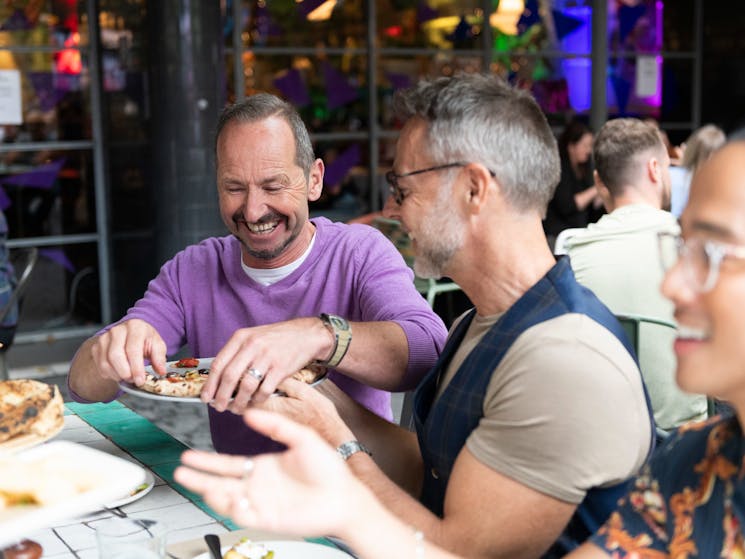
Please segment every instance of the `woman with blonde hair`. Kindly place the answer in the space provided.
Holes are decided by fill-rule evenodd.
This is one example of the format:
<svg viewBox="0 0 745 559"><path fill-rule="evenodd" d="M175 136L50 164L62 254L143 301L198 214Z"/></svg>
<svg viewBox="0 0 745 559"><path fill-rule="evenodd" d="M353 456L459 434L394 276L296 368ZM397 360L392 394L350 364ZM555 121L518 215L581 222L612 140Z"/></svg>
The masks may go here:
<svg viewBox="0 0 745 559"><path fill-rule="evenodd" d="M725 143L726 137L722 129L712 124L708 124L699 128L692 133L683 145L683 154L681 159L680 166L670 167L671 183L671 206L670 211L679 218L687 202L692 177L697 168Z"/></svg>

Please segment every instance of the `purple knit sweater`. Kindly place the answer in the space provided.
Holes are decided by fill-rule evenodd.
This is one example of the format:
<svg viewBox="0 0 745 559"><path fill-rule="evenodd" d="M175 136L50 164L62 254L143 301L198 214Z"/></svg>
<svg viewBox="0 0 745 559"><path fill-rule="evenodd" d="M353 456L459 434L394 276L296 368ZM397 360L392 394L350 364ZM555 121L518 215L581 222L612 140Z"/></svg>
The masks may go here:
<svg viewBox="0 0 745 559"><path fill-rule="evenodd" d="M210 357L215 355L238 328L267 324L299 317L316 316L322 312L337 314L351 321L396 321L405 331L409 346L408 368L400 386L401 390L413 388L435 362L446 337L446 327L413 286L413 275L394 246L378 231L368 226L334 223L325 218L315 218L316 238L312 250L302 265L287 277L270 286L259 285L246 275L240 264L240 244L233 236L211 238L185 249L164 265L156 278L151 281L145 294L122 320L138 318L150 323L164 339L169 356L186 344L194 356ZM230 453L253 454L277 449L275 444L246 427L241 417L228 412L220 413L209 407L212 440L217 451ZM391 419L390 394L361 384L333 371L330 376L350 396L380 416Z"/></svg>

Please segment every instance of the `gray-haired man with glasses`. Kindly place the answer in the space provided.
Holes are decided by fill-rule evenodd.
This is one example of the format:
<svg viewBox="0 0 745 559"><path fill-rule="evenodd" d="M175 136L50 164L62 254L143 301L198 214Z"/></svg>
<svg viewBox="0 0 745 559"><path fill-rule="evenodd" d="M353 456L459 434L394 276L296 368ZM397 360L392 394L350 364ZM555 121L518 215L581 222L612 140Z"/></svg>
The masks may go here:
<svg viewBox="0 0 745 559"><path fill-rule="evenodd" d="M377 419L342 396L333 398L339 415L319 393L293 383L286 391L297 399L274 399L265 405L313 426L333 447L342 448L346 441L357 439L371 452L343 453L348 465L394 513L439 545L469 557L557 557L578 544L605 519L650 450L653 428L638 367L617 321L592 293L578 285L567 262L556 262L547 245L541 221L559 178L559 158L555 138L537 104L527 92L512 88L495 76L465 75L425 82L396 96L393 107L404 122L392 171L387 177L393 191L383 213L399 221L412 240L415 272L422 277L452 277L476 306L454 325L440 360L415 392L416 434Z"/></svg>

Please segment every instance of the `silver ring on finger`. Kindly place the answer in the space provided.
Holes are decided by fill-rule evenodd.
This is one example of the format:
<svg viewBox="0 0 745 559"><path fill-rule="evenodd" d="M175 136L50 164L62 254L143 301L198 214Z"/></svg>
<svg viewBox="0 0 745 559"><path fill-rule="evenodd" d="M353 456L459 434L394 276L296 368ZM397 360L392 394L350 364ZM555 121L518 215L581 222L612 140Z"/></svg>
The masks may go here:
<svg viewBox="0 0 745 559"><path fill-rule="evenodd" d="M251 367L247 369L246 374L250 376L259 382L263 381L264 375L259 369L252 367Z"/></svg>
<svg viewBox="0 0 745 559"><path fill-rule="evenodd" d="M246 458L242 464L242 479L247 479L254 470L255 466L254 461L250 458Z"/></svg>
<svg viewBox="0 0 745 559"><path fill-rule="evenodd" d="M251 505L251 504L248 498L244 496L243 496L238 500L237 504L237 508L242 511L245 512L249 510Z"/></svg>

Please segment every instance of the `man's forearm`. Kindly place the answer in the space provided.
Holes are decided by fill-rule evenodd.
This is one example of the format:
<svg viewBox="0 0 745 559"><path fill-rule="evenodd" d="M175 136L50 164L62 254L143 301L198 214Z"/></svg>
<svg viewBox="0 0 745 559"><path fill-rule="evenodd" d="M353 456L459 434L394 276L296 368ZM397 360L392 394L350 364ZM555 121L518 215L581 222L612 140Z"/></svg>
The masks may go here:
<svg viewBox="0 0 745 559"><path fill-rule="evenodd" d="M349 458L348 463L354 473L372 492L382 505L403 522L423 532L429 541L438 543L442 520L427 509L414 497L405 491L385 475L376 465L370 457L363 453L359 453Z"/></svg>
<svg viewBox="0 0 745 559"><path fill-rule="evenodd" d="M317 390L326 396L333 404L342 421L340 424L330 424L326 429L321 429L322 435L334 448L347 441L349 431L371 451L375 462L385 475L410 494L417 495L420 489L422 477L422 460L416 435L380 417L355 401L331 382L320 384Z"/></svg>
<svg viewBox="0 0 745 559"><path fill-rule="evenodd" d="M71 390L79 397L91 401L108 401L114 398L118 390L117 385L114 381L101 378L97 373L91 352L91 348L96 341L96 337L92 337L85 341L81 346L74 358L70 367L68 383Z"/></svg>
<svg viewBox="0 0 745 559"><path fill-rule="evenodd" d="M368 490L365 494L354 500L355 505L350 511L353 515L342 528L341 537L352 545L362 559L372 559L382 557L393 559L408 559L425 556L429 559L457 559L456 556L434 546L417 534L420 528L414 528L409 521L397 517L387 508ZM385 538L379 535L385 533Z"/></svg>
<svg viewBox="0 0 745 559"><path fill-rule="evenodd" d="M385 390L394 391L398 389L406 373L409 357L408 341L404 331L396 322L359 322L352 324L352 341L346 355L339 365L338 369L350 377L373 387Z"/></svg>

